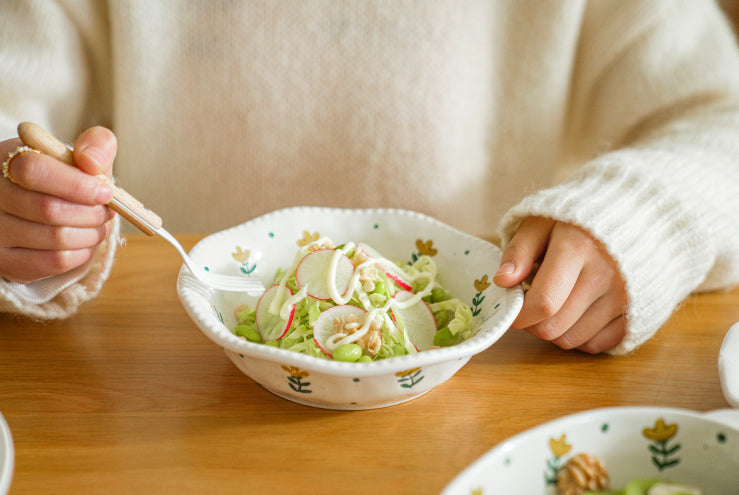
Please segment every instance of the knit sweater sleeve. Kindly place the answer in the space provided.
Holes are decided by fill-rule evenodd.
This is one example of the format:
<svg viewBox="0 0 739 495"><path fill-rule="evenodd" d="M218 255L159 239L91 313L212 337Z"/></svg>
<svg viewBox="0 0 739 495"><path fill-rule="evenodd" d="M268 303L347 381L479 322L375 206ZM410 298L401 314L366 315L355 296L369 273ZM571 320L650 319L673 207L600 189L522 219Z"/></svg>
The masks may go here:
<svg viewBox="0 0 739 495"><path fill-rule="evenodd" d="M627 335L611 354L627 354L652 337L689 293L726 287L739 283L739 56L731 30L714 5L708 2L646 1L636 5L631 2L594 2L585 16L581 47L576 60L572 106L572 142L593 157L565 182L528 196L506 214L499 225L502 242L508 242L522 220L531 214L579 225L598 238L618 265L628 293Z"/></svg>
<svg viewBox="0 0 739 495"><path fill-rule="evenodd" d="M22 2L0 2L0 16L3 20L3 27L0 31L0 66L6 70L0 81L0 141L15 137L18 121L35 121L65 140L72 140L79 131L91 123L103 120L101 101L108 88L104 81L95 80L93 75L106 72L92 68L103 61L107 43L104 33L106 27L103 3L84 0L61 0L53 3L31 0ZM20 313L38 319L69 317L82 303L96 296L109 273L118 242L118 219L115 220L112 236L97 248L92 259L86 265L65 274L24 285L0 279L0 312Z"/></svg>
<svg viewBox="0 0 739 495"><path fill-rule="evenodd" d="M94 298L100 291L110 272L119 241L119 232L120 220L116 217L112 231L108 238L97 247L91 260L86 264L67 273L27 284L20 284L0 279L0 312L15 313L41 320L69 317L76 312L80 305Z"/></svg>

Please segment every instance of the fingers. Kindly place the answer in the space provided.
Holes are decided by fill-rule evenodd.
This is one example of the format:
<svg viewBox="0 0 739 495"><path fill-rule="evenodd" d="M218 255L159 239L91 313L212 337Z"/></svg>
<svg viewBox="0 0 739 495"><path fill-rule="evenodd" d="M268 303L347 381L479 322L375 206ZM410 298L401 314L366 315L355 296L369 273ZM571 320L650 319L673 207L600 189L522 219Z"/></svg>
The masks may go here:
<svg viewBox="0 0 739 495"><path fill-rule="evenodd" d="M110 175L117 147L115 137L110 131L101 127L94 127L82 133L75 143L74 155L77 167L73 167L42 154L27 152L16 155L8 166L8 172L15 182L0 179L0 275L17 282L26 283L66 272L88 262L96 248L110 233L113 212L105 206L112 198L112 190L95 175L104 174ZM6 156L22 143L17 138L0 143L0 154Z"/></svg>
<svg viewBox="0 0 739 495"><path fill-rule="evenodd" d="M70 202L54 196L24 189L20 187L16 188L9 194L4 194L0 186L0 211L17 218L48 225L78 227L94 227L99 226L112 218L113 212L103 205L91 206Z"/></svg>
<svg viewBox="0 0 739 495"><path fill-rule="evenodd" d="M595 243L587 233L567 224L557 223L551 230L548 249L525 297L523 308L513 324L513 328L526 328L558 315L565 324L574 322L573 317L579 310L580 314L602 293L596 293L589 298L585 295L599 291L598 284L593 284L590 278L580 282L580 290L574 293L585 296L573 300L569 306L569 312L559 313L577 285L587 257L591 256Z"/></svg>
<svg viewBox="0 0 739 495"><path fill-rule="evenodd" d="M53 196L74 203L86 205L100 205L108 203L112 198L112 191L101 180L86 173L81 170L62 163L46 155L27 152L16 156L7 167L16 184L9 181L0 182L2 188L0 194L7 196L12 193L11 189L15 186L31 191Z"/></svg>
<svg viewBox="0 0 739 495"><path fill-rule="evenodd" d="M542 339L552 341L564 348L573 348L593 336L592 335L568 346L569 342L564 336L566 332L571 340L580 334L570 334L570 330L580 321L585 313L596 309L608 288L601 286L599 277L580 276L579 272L574 274L576 281L571 290L549 295L545 292L543 296L539 294L532 294L533 288L525 295L529 300L529 307L525 315L520 315L514 323L514 328L525 328L530 333ZM541 279L535 281L537 285L536 289L544 291ZM617 315L609 312L606 320L600 323L604 324Z"/></svg>
<svg viewBox="0 0 739 495"><path fill-rule="evenodd" d="M46 225L14 217L5 213L0 213L0 275L11 281L25 283L63 273L86 263L93 254L94 248L110 234L111 222L106 222L94 227L82 228Z"/></svg>
<svg viewBox="0 0 739 495"><path fill-rule="evenodd" d="M76 140L74 146L74 155L76 166L89 175L95 175L104 174L111 176L113 162L117 151L117 141L115 136L112 131L103 127L98 126L85 130Z"/></svg>
<svg viewBox="0 0 739 495"><path fill-rule="evenodd" d="M623 339L626 333L626 317L622 315L613 320L600 331L591 339L577 348L585 353L595 354L608 351L619 344Z"/></svg>
<svg viewBox="0 0 739 495"><path fill-rule="evenodd" d="M569 263L562 263L560 256L550 250L545 258L524 298L524 303L521 311L511 326L518 329L530 327L545 320L555 318L558 314L564 325L568 320L566 312L561 311L577 282L582 265L582 260L575 258L568 259ZM570 307L571 312L584 304L576 304L574 300ZM545 338L551 331L540 337ZM582 303L586 304L589 302L583 299ZM553 261L554 257L558 261Z"/></svg>
<svg viewBox="0 0 739 495"><path fill-rule="evenodd" d="M494 277L495 284L501 287L512 287L524 281L531 273L535 263L545 252L550 234L555 222L553 220L539 217L530 217L524 220L515 234L502 253L500 267Z"/></svg>
<svg viewBox="0 0 739 495"><path fill-rule="evenodd" d="M93 252L92 248L62 251L56 250L46 250L42 251L22 248L0 248L0 271L7 280L23 284L63 273L83 265L92 257Z"/></svg>
<svg viewBox="0 0 739 495"><path fill-rule="evenodd" d="M501 269L495 278L496 285L505 286L512 282L519 283L526 278L536 260L541 258L541 263L525 296L522 309L511 327L525 330L538 337L566 349L578 348L586 352L603 352L617 345L622 339L626 332L625 316L627 300L625 287L615 264L607 253L590 234L574 225L534 218L523 222L502 256L501 268L505 267L506 263L512 263L517 269L510 272Z"/></svg>
<svg viewBox="0 0 739 495"><path fill-rule="evenodd" d="M5 214L0 214L0 223L5 229L0 243L0 247L7 248L22 248L42 250L72 250L93 247L103 241L109 232L110 228L110 223L103 223L96 227L88 228L80 228L65 226L51 226L25 220Z"/></svg>
<svg viewBox="0 0 739 495"><path fill-rule="evenodd" d="M608 293L597 300L583 311L578 319L571 325L565 328L560 328L553 332L551 337L544 340L550 340L556 345L564 349L580 348L598 336L613 321L620 318L624 318L625 309L623 303L612 294ZM539 332L540 328L533 327L527 330L533 333ZM619 340L612 345L618 344Z"/></svg>

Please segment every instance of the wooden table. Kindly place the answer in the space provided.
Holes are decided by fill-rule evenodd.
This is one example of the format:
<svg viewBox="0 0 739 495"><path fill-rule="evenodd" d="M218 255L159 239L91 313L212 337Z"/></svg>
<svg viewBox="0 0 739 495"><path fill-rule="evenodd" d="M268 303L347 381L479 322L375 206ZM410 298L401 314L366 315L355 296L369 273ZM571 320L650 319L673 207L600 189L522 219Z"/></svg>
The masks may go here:
<svg viewBox="0 0 739 495"><path fill-rule="evenodd" d="M209 341L189 319L176 297L175 280L181 261L162 239L133 235L119 252L116 266L100 297L87 304L71 319L42 323L0 314L0 409L11 427L16 449L16 468L10 494L74 493L139 494L239 493L284 494L337 493L436 494L464 468L497 443L514 434L561 415L603 406L660 405L707 411L728 406L720 390L716 361L724 333L739 317L739 290L691 296L654 338L630 357L595 356L563 351L519 331L510 331L493 347L480 354L445 384L412 402L378 410L343 412L310 408L275 397L237 370L219 347ZM199 236L181 236L184 246L192 246Z"/></svg>

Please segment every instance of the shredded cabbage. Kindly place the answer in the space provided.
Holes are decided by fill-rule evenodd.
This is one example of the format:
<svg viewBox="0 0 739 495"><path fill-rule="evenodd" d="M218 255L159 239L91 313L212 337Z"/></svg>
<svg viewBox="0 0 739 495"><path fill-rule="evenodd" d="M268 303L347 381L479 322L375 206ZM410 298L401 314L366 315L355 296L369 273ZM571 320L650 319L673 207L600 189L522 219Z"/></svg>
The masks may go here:
<svg viewBox="0 0 739 495"><path fill-rule="evenodd" d="M419 352L412 342L400 318L394 318L392 313L395 303L393 296L404 289L389 273L399 274L412 287L411 292L423 295L422 299L433 313L436 326L433 347L454 345L473 336L471 325L473 316L470 308L439 285L437 278L438 272L436 262L428 255L421 255L410 264L392 263L396 268L388 267L389 261L376 255L368 258L381 261L374 264L377 272L369 285L363 287L361 283L349 289L354 291L346 304L353 305L368 311L374 308L383 308L382 316L381 343L375 353L363 347L361 361L368 361L404 355ZM323 311L338 304L333 300L321 300L307 295L296 304L292 322L283 337L277 340L264 341L259 333L255 308L249 307L238 310L237 323L233 329L234 334L251 341L327 359L332 358L323 351L314 338L314 325ZM351 258L355 268L366 258L357 258L357 249L352 243L334 248L330 240L322 239L302 248L293 267L289 269L278 268L273 279L275 285L282 283L295 295L301 289L296 279L296 267L302 256L317 248L345 249L344 253Z"/></svg>

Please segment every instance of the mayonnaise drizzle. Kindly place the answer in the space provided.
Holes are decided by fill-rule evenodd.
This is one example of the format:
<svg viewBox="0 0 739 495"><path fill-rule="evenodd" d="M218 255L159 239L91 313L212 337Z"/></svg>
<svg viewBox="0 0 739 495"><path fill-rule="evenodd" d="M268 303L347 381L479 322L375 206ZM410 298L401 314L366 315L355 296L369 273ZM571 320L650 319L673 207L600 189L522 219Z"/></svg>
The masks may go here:
<svg viewBox="0 0 739 495"><path fill-rule="evenodd" d="M338 305L342 305L347 303L351 299L360 275L358 267L356 267L349 281L348 287L345 293L346 295L346 299L341 297L336 286L336 273L339 260L355 247L354 243L346 243L344 248L335 250L331 259L327 276L327 285L331 299Z"/></svg>
<svg viewBox="0 0 739 495"><path fill-rule="evenodd" d="M375 318L381 316L386 326L392 334L400 332L388 312L392 308L404 309L418 303L424 297L431 293L434 286L434 274L427 272L419 272L413 275L409 275L394 263L382 257L371 257L356 266L343 297L338 291L336 284L336 274L339 260L350 251L356 248L356 244L349 242L340 249L335 249L329 265L327 276L327 285L331 299L337 305L347 304L354 296L355 291L359 301L368 313L361 327L350 335L338 332L327 339L326 346L332 351L342 345L358 341L366 334ZM373 307L368 295L359 281L362 268L377 265L411 285L418 280L424 278L428 281L422 290L402 302L392 297L380 308ZM286 296L286 283L304 256L310 252L310 247L314 245L325 246L333 246L331 239L322 237L299 250L290 269L285 272L280 280L278 290L270 305L269 312L287 320L292 307L307 297L308 286L304 284L295 295ZM406 332L404 336L405 347L410 352L418 352L408 338Z"/></svg>
<svg viewBox="0 0 739 495"><path fill-rule="evenodd" d="M287 298L280 309L280 318L286 320L290 317L291 308L297 304L305 298L307 294L307 286L303 286L297 293Z"/></svg>
<svg viewBox="0 0 739 495"><path fill-rule="evenodd" d="M427 272L420 272L411 278L412 283L421 278L427 278L427 285L420 291L415 294L404 301L399 301L394 298L391 299L392 303L391 304L401 309L409 307L416 304L424 297L430 294L434 286L433 279L433 275Z"/></svg>
<svg viewBox="0 0 739 495"><path fill-rule="evenodd" d="M412 297L404 301L395 301L391 298L382 309L386 311L393 305L399 308L406 308L418 303L424 297L431 293L433 286L433 274L426 272L419 272L413 276L409 275L390 261L383 258L370 258L358 265L349 281L344 298L339 294L336 285L336 272L339 258L356 247L353 243L347 243L343 249L335 251L330 263L327 281L330 294L333 301L338 305L343 305L351 300L355 291L361 296L366 294L359 281L361 269L374 265L379 265L392 271L410 285L419 279L424 278L428 281L426 286ZM371 305L367 298L366 303L362 301L366 310L370 311Z"/></svg>

